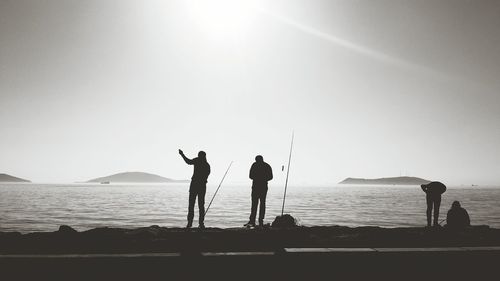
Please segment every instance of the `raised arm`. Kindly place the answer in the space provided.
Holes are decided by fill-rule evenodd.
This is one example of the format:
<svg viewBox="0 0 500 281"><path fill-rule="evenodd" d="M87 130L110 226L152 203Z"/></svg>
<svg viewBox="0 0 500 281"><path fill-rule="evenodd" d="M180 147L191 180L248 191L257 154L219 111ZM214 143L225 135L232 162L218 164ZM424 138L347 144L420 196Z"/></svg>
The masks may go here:
<svg viewBox="0 0 500 281"><path fill-rule="evenodd" d="M179 149L179 153L182 157L185 162L189 165L193 165L194 163L194 161L193 160L186 157L181 149Z"/></svg>

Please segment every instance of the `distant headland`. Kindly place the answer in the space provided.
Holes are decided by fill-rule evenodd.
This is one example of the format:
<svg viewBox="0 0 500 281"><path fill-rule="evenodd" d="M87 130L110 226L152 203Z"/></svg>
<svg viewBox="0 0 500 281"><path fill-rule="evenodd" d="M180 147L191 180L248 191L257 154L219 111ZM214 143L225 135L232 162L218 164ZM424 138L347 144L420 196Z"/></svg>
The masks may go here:
<svg viewBox="0 0 500 281"><path fill-rule="evenodd" d="M189 182L185 180L176 180L168 178L153 174L141 172L122 172L124 173L119 173L108 176L96 178L90 180L86 182L91 183L113 183L111 182L118 183L162 183L185 182Z"/></svg>
<svg viewBox="0 0 500 281"><path fill-rule="evenodd" d="M403 176L401 177L392 177L372 179L356 178L347 178L338 184L347 184L370 185L419 185L429 183L430 181L422 178L414 177Z"/></svg>
<svg viewBox="0 0 500 281"><path fill-rule="evenodd" d="M6 174L0 173L0 182L31 182L28 180L24 179L13 176Z"/></svg>

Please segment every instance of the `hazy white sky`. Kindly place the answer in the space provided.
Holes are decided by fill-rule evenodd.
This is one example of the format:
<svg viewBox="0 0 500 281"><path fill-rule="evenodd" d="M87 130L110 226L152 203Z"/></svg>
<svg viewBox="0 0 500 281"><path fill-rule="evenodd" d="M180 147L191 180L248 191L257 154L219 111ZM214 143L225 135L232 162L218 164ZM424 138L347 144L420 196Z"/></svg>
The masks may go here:
<svg viewBox="0 0 500 281"><path fill-rule="evenodd" d="M213 171L210 182L217 183L230 161L235 161L228 180L245 182L249 168L256 154L262 154L275 170L276 183L283 181L284 175L279 169L287 160L291 130L296 134L290 183L331 184L348 177L374 177L397 176L401 173L457 184L500 184L500 23L500 2L492 0L383 1L355 0L347 1L305 0L259 1L112 1L0 0L0 171L36 181L53 182L80 181L121 171L146 171L173 178L189 178L192 171L176 153L179 147L192 157L201 149L205 150Z"/></svg>

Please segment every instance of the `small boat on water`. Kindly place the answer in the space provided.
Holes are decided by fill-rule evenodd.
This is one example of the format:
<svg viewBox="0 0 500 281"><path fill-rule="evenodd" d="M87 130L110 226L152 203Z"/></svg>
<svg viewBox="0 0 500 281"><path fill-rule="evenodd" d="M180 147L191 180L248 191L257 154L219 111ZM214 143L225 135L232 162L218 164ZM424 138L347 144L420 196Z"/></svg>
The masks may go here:
<svg viewBox="0 0 500 281"><path fill-rule="evenodd" d="M110 182L108 181L102 181L104 182L100 182L100 184L110 184Z"/></svg>

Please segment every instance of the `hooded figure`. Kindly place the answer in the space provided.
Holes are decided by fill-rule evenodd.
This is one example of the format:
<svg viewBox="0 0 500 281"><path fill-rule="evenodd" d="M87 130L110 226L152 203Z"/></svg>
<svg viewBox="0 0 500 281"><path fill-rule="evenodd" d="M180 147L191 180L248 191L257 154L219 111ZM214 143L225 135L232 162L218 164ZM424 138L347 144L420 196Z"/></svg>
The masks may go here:
<svg viewBox="0 0 500 281"><path fill-rule="evenodd" d="M470 226L470 218L467 211L463 208L461 206L459 201L454 201L450 210L448 211L446 219L447 223L446 227L457 229L462 229L467 227Z"/></svg>

